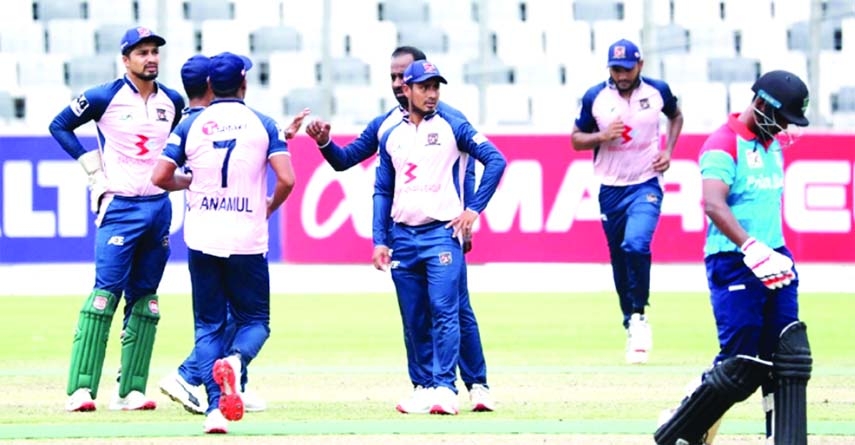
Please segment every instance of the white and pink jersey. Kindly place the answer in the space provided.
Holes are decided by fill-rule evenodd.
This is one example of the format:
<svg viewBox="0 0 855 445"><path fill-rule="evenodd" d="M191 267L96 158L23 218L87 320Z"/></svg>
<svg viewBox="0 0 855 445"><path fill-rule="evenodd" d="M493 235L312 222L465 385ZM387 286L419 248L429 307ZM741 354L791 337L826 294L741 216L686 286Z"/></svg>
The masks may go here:
<svg viewBox="0 0 855 445"><path fill-rule="evenodd" d="M621 119L626 128L622 138L601 144L594 152L594 171L602 185L615 186L623 186L643 183L660 174L653 170L652 165L660 150L660 112L669 117L673 116L677 109L677 100L666 83L658 80L641 77L639 86L633 90L630 99L623 98L610 81L601 83L589 89L584 96L579 116L575 122L576 127L583 132L592 133L606 128L617 119Z"/></svg>
<svg viewBox="0 0 855 445"><path fill-rule="evenodd" d="M62 147L76 159L86 151L71 131L91 120L96 122L98 141L102 154L103 170L108 182L108 193L121 196L144 196L161 194L165 192L151 183L151 173L166 143L168 136L180 119L184 101L179 93L156 82L155 92L146 98L142 97L132 82L126 76L109 83L89 89L72 101L70 105L58 115L51 125L52 132Z"/></svg>
<svg viewBox="0 0 855 445"><path fill-rule="evenodd" d="M192 180L186 195L187 202L184 225L185 243L190 248L214 256L227 257L233 254L258 254L268 252L267 194L268 190L268 157L289 155L283 133L272 119L251 109L238 99L217 99L204 110L189 116L181 122L170 137L163 155L178 165L187 167L192 173Z"/></svg>
<svg viewBox="0 0 855 445"><path fill-rule="evenodd" d="M411 226L418 226L438 222L448 222L461 214L465 202L467 208L479 213L483 211L498 186L506 165L505 158L492 142L472 127L458 111L449 108L429 114L416 126L406 116L381 136L379 147L379 161L375 174L375 184L373 226L374 245L387 245L388 226L391 222ZM467 163L470 155L484 165L484 171L475 194L468 198L464 196Z"/></svg>

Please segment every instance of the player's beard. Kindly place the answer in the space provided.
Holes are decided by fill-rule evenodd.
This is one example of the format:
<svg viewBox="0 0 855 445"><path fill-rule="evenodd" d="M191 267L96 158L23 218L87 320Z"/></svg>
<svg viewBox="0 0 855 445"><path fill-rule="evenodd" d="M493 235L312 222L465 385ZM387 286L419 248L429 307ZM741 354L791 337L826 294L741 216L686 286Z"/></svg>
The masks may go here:
<svg viewBox="0 0 855 445"><path fill-rule="evenodd" d="M639 86L640 82L640 72L631 83L629 87L623 88L621 87L619 82L612 78L612 82L617 90L621 93L629 92L633 90Z"/></svg>
<svg viewBox="0 0 855 445"><path fill-rule="evenodd" d="M403 93L403 92L402 88L393 88L393 92L395 95L396 99L400 105L406 111L409 107L409 102L407 98Z"/></svg>
<svg viewBox="0 0 855 445"><path fill-rule="evenodd" d="M433 113L436 109L436 107L430 110L427 110L423 108L421 108L415 105L411 105L409 108L410 113L412 114L416 114L422 118L423 118L428 114Z"/></svg>
<svg viewBox="0 0 855 445"><path fill-rule="evenodd" d="M155 80L158 76L158 70L154 70L153 72L144 71L140 72L132 72L133 76L143 81L151 81Z"/></svg>

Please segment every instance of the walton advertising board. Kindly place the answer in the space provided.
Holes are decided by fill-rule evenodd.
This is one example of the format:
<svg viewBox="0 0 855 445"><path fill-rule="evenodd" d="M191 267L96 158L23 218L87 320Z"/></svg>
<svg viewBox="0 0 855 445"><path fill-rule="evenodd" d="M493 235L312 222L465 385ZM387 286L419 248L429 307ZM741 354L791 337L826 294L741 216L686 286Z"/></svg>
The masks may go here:
<svg viewBox="0 0 855 445"><path fill-rule="evenodd" d="M601 228L590 152L573 152L567 136L491 136L510 161L499 189L475 229L475 248L468 257L470 262L606 262L608 256ZM86 182L82 169L48 137L3 138L0 147L0 208L0 263L75 261L92 261L94 232L93 217L88 212ZM369 263L372 251L371 234L373 180L372 159L346 172L334 172L323 160L313 142L303 136L289 143L298 183L284 208L272 217L270 260L297 263ZM853 233L853 167L855 163L855 137L838 135L805 135L786 151L784 212L785 238L800 262L855 262L855 237ZM696 156L704 135L684 135L679 141L670 170L666 173L662 218L653 243L654 260L662 262L700 262L706 221L701 204L701 180ZM173 193L172 260L187 259L181 233L183 201L182 193ZM90 139L84 145L95 146Z"/></svg>

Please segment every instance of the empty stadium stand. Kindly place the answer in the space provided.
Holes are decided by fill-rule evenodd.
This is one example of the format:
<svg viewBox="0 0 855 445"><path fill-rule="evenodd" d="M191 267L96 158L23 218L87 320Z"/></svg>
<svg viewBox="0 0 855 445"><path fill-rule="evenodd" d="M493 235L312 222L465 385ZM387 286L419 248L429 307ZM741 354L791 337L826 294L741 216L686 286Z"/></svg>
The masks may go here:
<svg viewBox="0 0 855 445"><path fill-rule="evenodd" d="M644 70L669 82L685 107L686 129L704 131L721 121L722 113L740 111L751 97L750 85L759 74L770 69L789 69L807 80L811 35L811 0L314 0L167 0L163 2L131 0L24 0L5 2L0 21L0 129L30 124L39 132L73 94L124 73L118 50L119 40L128 26L150 26L169 41L162 53L160 80L180 90L180 66L191 54L230 51L250 55L256 64L249 77L253 87L248 99L281 121L305 106L323 106L334 114L322 117L353 128L394 103L389 90L389 55L396 46L412 45L423 49L451 82L443 88L443 98L488 128L527 128L548 131L569 131L579 98L590 85L608 78L605 60L608 45L622 37L639 42L648 64ZM824 121L833 126L855 122L855 81L840 68L855 56L855 0L821 0L819 28L819 77L814 95ZM329 60L328 71L320 69L322 61Z"/></svg>

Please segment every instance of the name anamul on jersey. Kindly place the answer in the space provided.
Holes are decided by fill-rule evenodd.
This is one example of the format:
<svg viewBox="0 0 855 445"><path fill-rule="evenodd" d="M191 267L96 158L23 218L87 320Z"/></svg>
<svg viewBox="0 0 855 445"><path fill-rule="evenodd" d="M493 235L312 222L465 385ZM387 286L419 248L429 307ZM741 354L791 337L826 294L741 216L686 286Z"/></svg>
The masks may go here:
<svg viewBox="0 0 855 445"><path fill-rule="evenodd" d="M202 210L241 212L251 213L254 211L250 207L248 197L203 197L199 207Z"/></svg>

